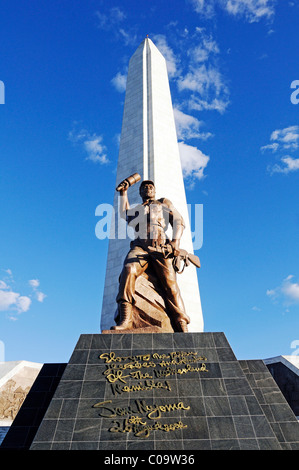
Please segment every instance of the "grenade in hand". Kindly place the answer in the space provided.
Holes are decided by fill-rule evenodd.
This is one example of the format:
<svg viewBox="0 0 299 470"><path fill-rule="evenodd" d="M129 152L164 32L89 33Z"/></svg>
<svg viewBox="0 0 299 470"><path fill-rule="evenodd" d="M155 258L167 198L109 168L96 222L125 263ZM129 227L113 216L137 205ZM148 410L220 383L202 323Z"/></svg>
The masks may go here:
<svg viewBox="0 0 299 470"><path fill-rule="evenodd" d="M141 177L138 173L134 173L134 174L130 176L124 180L117 186L116 191L121 191L126 185L126 183L128 183L130 187L131 186L140 181Z"/></svg>

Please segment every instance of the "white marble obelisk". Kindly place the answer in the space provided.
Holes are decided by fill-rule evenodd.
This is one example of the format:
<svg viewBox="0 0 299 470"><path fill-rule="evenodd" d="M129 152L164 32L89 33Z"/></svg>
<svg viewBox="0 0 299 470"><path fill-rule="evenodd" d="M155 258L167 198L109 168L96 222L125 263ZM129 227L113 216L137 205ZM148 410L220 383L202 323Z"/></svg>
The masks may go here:
<svg viewBox="0 0 299 470"><path fill-rule="evenodd" d="M156 189L156 198L166 197L171 200L176 208L184 218L186 226L180 246L193 254L192 239L178 145L172 104L167 71L165 59L150 39L146 37L131 58L129 66L117 171L116 186L125 178L136 172L141 175L141 180L150 179L154 181ZM130 237L123 238L127 228L122 220L119 224L117 215L119 193L114 194L115 223L112 227L109 244L101 319L101 329L109 329L114 323L114 316L116 309L116 297L118 290L118 280L122 267L123 261L129 249ZM191 320L187 330L191 332L203 332L203 320L196 268L191 265L184 269L183 274L177 276L178 282L187 313ZM139 188L140 182L128 189L128 196L131 205L140 203Z"/></svg>

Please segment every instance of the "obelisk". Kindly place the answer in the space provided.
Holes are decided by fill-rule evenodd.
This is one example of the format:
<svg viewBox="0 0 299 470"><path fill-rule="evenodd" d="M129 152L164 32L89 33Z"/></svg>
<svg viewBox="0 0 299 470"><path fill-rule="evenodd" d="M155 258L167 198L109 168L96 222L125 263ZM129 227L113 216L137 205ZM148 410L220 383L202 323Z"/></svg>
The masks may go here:
<svg viewBox="0 0 299 470"><path fill-rule="evenodd" d="M133 173L139 173L142 180L149 179L154 181L156 189L156 198L165 197L171 201L183 217L186 225L180 247L193 254L192 238L176 131L166 63L164 58L157 48L149 38L145 38L131 58L129 65L118 161L116 185ZM101 318L101 330L108 329L114 324L114 316L116 309L116 297L118 290L118 281L124 259L129 249L130 236L126 235L126 223L118 219L118 201L119 193L114 194L114 207L115 217L112 222L108 252ZM191 320L187 331L194 332L203 332L203 320L199 288L196 269L192 264L177 277L186 311ZM130 188L128 193L131 206L140 202L139 189L140 184L136 184Z"/></svg>

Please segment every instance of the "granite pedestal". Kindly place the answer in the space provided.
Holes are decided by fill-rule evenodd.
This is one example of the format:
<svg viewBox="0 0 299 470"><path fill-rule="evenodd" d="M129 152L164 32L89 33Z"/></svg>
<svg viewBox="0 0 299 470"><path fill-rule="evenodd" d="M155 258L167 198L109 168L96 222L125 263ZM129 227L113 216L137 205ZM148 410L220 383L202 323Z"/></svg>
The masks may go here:
<svg viewBox="0 0 299 470"><path fill-rule="evenodd" d="M238 362L224 334L220 333L158 333L99 334L81 335L47 411L30 448L34 450L46 449L91 450L200 450L233 449L276 450L299 447L299 425L266 367L261 361ZM282 427L278 429L276 417L269 415L270 408L265 407L270 396L277 414L284 413L285 430L290 422L293 431L283 434ZM264 387L268 387L268 392L263 393Z"/></svg>

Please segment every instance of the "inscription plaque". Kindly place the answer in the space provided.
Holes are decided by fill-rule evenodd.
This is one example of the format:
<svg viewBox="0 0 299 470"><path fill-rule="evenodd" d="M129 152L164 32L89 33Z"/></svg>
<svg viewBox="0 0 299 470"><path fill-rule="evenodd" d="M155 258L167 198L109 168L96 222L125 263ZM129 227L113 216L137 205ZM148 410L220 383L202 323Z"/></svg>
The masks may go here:
<svg viewBox="0 0 299 470"><path fill-rule="evenodd" d="M107 366L103 373L104 377L111 386L111 390L114 396L135 392L148 391L155 389L163 389L171 392L171 384L166 377L187 374L194 372L208 372L206 364L207 358L196 351L172 351L161 354L157 352L130 356L118 356L115 351L99 354L99 359ZM119 407L116 400L111 399L95 403L92 407L98 409L100 417L112 420L108 431L114 433L133 433L135 437L148 438L153 430L167 432L188 428L181 420L174 422L160 422L161 417L169 413L181 411L190 410L189 404L182 401L175 402L168 400L158 404L150 404L145 400L135 399L132 404L126 407Z"/></svg>

